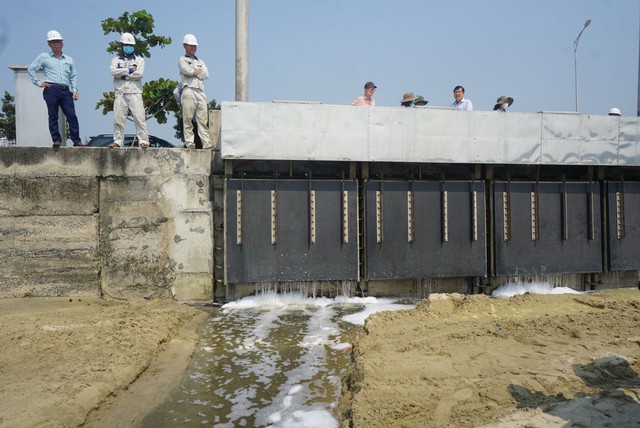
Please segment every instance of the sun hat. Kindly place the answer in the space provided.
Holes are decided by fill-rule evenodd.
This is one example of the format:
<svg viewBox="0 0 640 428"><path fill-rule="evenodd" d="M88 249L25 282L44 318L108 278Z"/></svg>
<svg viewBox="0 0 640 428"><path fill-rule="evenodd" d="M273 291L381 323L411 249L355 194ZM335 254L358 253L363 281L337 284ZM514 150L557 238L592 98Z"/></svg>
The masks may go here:
<svg viewBox="0 0 640 428"><path fill-rule="evenodd" d="M402 100L400 100L401 103L413 101L417 98L416 97L413 93L414 92L406 92L404 95Z"/></svg>
<svg viewBox="0 0 640 428"><path fill-rule="evenodd" d="M502 96L501 96L497 99L496 104L499 104L508 103L508 106L511 106L514 100L512 97Z"/></svg>
<svg viewBox="0 0 640 428"><path fill-rule="evenodd" d="M369 81L365 83L364 88L367 89L372 88L370 87L377 88L377 87L373 82Z"/></svg>
<svg viewBox="0 0 640 428"><path fill-rule="evenodd" d="M414 103L415 104L417 105L419 103L424 103L424 105L428 104L428 101L423 98L425 97L421 96L416 96Z"/></svg>
<svg viewBox="0 0 640 428"><path fill-rule="evenodd" d="M621 116L621 113L619 109L617 108L611 108L609 111L608 115L613 116Z"/></svg>

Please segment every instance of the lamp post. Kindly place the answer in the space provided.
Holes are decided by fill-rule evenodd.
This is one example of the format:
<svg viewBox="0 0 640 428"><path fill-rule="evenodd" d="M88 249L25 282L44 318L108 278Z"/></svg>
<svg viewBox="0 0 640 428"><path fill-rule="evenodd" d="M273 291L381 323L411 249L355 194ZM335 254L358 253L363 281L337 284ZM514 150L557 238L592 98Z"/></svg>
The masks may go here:
<svg viewBox="0 0 640 428"><path fill-rule="evenodd" d="M574 70L575 92L575 111L578 112L578 92L577 69L577 49L580 37L586 28L591 24L591 20L587 19L585 22L583 27L575 39L573 43L574 61Z"/></svg>

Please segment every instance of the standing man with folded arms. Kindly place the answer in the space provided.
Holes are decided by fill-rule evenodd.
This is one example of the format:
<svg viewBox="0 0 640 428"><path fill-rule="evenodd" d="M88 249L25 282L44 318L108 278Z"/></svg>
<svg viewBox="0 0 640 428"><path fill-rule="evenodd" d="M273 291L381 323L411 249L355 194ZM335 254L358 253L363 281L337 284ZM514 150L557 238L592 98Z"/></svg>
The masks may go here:
<svg viewBox="0 0 640 428"><path fill-rule="evenodd" d="M135 37L129 33L123 33L120 38L122 53L111 60L110 70L114 80L115 97L114 104L114 141L107 147L112 148L122 147L124 143L124 132L126 119L130 110L135 124L136 134L140 148L149 148L149 140L146 122L145 111L142 94L143 88L141 81L144 74L145 66L144 57L135 54Z"/></svg>
<svg viewBox="0 0 640 428"><path fill-rule="evenodd" d="M179 69L182 85L181 103L182 107L183 133L186 147L193 150L195 147L193 127L191 120L193 117L197 124L197 131L202 143L203 149L213 149L208 130L208 104L206 95L204 91L204 80L209 77L208 69L204 61L196 56L197 46L198 45L196 37L192 34L186 34L183 39L183 46L185 50L185 54L179 58Z"/></svg>
<svg viewBox="0 0 640 428"><path fill-rule="evenodd" d="M73 58L62 53L63 38L58 31L52 30L47 33L47 42L51 52L39 54L28 69L28 74L35 85L43 89L43 98L46 103L48 111L49 128L54 148L60 147L65 138L60 133L58 125L58 110L60 107L66 117L70 132L70 136L74 146L83 146L79 133L79 125L75 110L74 101L78 100L77 81L77 74ZM39 70L44 70L44 80L40 80L37 74Z"/></svg>

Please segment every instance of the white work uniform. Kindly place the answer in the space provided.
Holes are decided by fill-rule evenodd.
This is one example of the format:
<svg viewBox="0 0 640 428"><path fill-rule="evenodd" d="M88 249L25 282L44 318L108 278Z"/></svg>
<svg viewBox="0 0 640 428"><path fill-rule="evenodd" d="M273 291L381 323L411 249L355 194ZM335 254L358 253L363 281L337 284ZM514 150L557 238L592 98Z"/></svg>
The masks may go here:
<svg viewBox="0 0 640 428"><path fill-rule="evenodd" d="M187 54L179 58L179 69L183 88L181 97L183 126L183 132L186 146L189 148L195 148L193 126L191 122L191 117L196 120L198 127L198 134L202 142L203 149L211 149L212 147L208 129L208 105L207 98L204 91L204 80L209 77L208 70L204 62L196 57L191 58ZM194 77L194 72L198 69L203 71L198 75Z"/></svg>
<svg viewBox="0 0 640 428"><path fill-rule="evenodd" d="M144 57L133 55L129 56L121 55L114 58L111 63L110 69L114 79L115 98L114 105L114 142L123 147L125 121L130 110L135 124L137 138L140 146L149 145L149 140L145 117L145 113L142 95L142 85L141 80L144 73Z"/></svg>

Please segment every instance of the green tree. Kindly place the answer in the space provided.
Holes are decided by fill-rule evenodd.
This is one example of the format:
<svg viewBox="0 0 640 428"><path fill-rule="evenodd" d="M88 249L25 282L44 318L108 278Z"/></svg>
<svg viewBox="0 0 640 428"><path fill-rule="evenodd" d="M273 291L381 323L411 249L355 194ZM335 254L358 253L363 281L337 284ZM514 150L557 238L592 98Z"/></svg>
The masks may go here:
<svg viewBox="0 0 640 428"><path fill-rule="evenodd" d="M133 34L136 40L136 54L147 58L151 58L150 49L154 47L164 48L172 42L171 38L153 34L154 18L145 10L130 12L125 12L118 18L108 18L102 21L101 26L105 36L112 33L121 34L127 32ZM173 96L173 91L179 83L173 80L161 78L160 79L144 83L142 95L145 107L146 120L154 116L158 123L163 124L167 122L167 112L178 112L179 108ZM95 107L96 110L102 108L103 116L113 111L115 96L114 91L103 92L103 98L99 100ZM109 43L106 52L113 54L120 54L121 47L118 39Z"/></svg>
<svg viewBox="0 0 640 428"><path fill-rule="evenodd" d="M10 141L16 141L16 125L14 97L6 90L2 99L2 109L0 113L0 137L3 137Z"/></svg>
<svg viewBox="0 0 640 428"><path fill-rule="evenodd" d="M180 111L174 113L176 119L176 123L173 127L175 131L175 137L180 141L184 142L183 126L183 121L182 116ZM216 100L214 99L208 103L208 110L220 110L221 106L217 104Z"/></svg>

